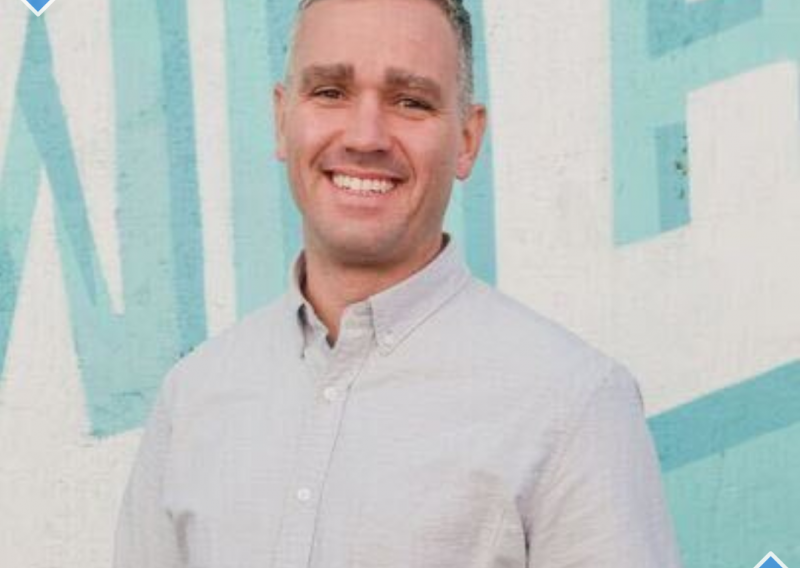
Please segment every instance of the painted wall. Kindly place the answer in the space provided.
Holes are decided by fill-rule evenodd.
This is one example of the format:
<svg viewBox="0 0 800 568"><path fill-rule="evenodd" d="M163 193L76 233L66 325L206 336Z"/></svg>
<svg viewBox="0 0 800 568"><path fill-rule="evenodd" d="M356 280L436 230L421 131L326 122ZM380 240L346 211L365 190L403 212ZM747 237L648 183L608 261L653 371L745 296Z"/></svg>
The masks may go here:
<svg viewBox="0 0 800 568"><path fill-rule="evenodd" d="M566 325L626 364L639 376L687 568L752 567L771 549L790 567L800 560L800 297L800 80L800 5L794 0L509 0L494 2L470 1L478 32L478 94L491 105L490 140L474 177L457 190L446 222L466 250L475 273ZM270 90L283 65L290 0L199 0L192 2L58 0L38 19L19 2L7 0L0 7L0 513L0 560L9 566L97 568L108 565L117 508L146 413L165 371L193 346L281 292L289 261L299 247L298 220L273 153Z"/></svg>

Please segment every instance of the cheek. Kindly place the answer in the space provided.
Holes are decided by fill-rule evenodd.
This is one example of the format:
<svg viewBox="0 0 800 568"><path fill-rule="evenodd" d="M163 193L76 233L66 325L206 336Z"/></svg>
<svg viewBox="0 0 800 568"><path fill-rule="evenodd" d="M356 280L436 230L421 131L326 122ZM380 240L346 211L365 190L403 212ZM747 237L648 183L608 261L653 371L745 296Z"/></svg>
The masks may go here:
<svg viewBox="0 0 800 568"><path fill-rule="evenodd" d="M456 170L457 155L452 149L452 144L442 141L441 145L428 145L420 150L419 157L419 162L422 166L427 177L439 183L453 178Z"/></svg>
<svg viewBox="0 0 800 568"><path fill-rule="evenodd" d="M457 133L454 129L449 128L430 133L422 138L420 147L425 156L430 168L435 171L436 177L453 177L457 160L459 147L459 141Z"/></svg>
<svg viewBox="0 0 800 568"><path fill-rule="evenodd" d="M331 129L330 123L314 113L296 111L288 125L287 132L287 143L295 160L306 161L314 158L330 137Z"/></svg>

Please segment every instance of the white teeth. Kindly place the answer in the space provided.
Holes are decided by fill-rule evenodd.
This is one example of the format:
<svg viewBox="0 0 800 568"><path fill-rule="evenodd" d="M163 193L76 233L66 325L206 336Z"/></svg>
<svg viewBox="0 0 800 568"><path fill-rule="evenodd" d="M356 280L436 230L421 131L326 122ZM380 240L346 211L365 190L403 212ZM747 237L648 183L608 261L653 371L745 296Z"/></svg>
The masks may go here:
<svg viewBox="0 0 800 568"><path fill-rule="evenodd" d="M352 177L341 174L334 174L332 179L334 184L338 187L346 190L365 194L374 193L386 193L394 189L395 185L391 180L367 179Z"/></svg>

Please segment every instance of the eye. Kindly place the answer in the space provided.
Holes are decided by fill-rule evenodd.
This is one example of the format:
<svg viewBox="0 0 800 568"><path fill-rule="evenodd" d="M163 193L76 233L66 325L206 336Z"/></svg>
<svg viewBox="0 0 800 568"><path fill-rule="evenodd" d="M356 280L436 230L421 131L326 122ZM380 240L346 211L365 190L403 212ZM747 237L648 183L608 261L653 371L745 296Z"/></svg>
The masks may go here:
<svg viewBox="0 0 800 568"><path fill-rule="evenodd" d="M415 110L428 111L433 110L433 107L428 103L422 100L416 98L410 97L403 97L397 100L397 104L401 107L406 109Z"/></svg>
<svg viewBox="0 0 800 568"><path fill-rule="evenodd" d="M317 89L312 92L312 96L316 98L321 98L325 99L336 100L340 99L344 97L344 93L340 89L331 87L326 87Z"/></svg>

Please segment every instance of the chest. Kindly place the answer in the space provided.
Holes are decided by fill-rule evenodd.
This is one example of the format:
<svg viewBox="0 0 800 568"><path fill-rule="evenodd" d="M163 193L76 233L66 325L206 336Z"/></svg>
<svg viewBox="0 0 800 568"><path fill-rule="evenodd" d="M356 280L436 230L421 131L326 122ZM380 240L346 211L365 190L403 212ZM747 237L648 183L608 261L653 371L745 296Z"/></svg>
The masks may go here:
<svg viewBox="0 0 800 568"><path fill-rule="evenodd" d="M340 567L491 568L525 566L525 537L517 500L530 476L542 464L547 443L531 443L532 422L520 406L509 405L502 390L455 375L376 372L368 367L352 383L309 380L298 392L216 406L214 414L197 420L198 427L187 430L172 463L168 499L170 512L177 521L193 568L258 567Z"/></svg>

